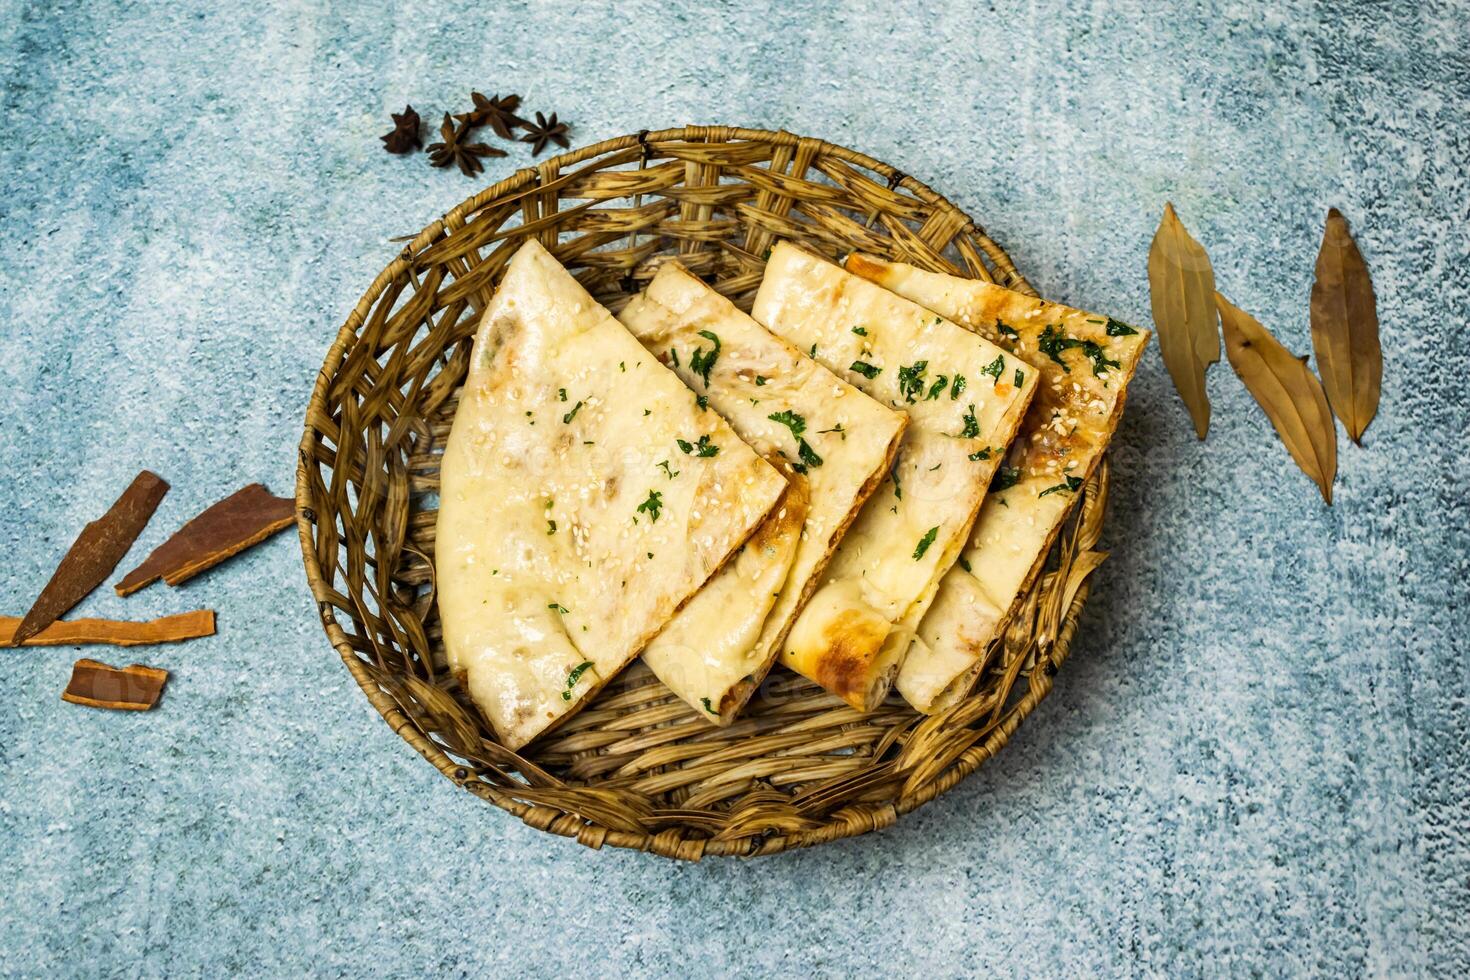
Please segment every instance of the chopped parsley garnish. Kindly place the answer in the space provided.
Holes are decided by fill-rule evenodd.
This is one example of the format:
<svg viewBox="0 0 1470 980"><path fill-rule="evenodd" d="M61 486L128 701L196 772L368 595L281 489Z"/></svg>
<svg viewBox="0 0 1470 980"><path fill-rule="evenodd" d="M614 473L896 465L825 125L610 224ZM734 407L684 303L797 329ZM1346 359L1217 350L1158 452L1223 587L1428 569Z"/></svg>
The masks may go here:
<svg viewBox="0 0 1470 980"><path fill-rule="evenodd" d="M964 427L961 434L962 438L974 438L978 436L980 432L978 422L975 416L975 406L971 405L968 412L963 417Z"/></svg>
<svg viewBox="0 0 1470 980"><path fill-rule="evenodd" d="M563 420L564 424L569 424L575 417L583 406L583 401L578 401L574 406L571 411L563 415Z"/></svg>
<svg viewBox="0 0 1470 980"><path fill-rule="evenodd" d="M768 379L762 376L757 375L755 378L755 386L762 386L767 385Z"/></svg>
<svg viewBox="0 0 1470 980"><path fill-rule="evenodd" d="M712 714L718 714L711 705L711 701L709 697L702 697L700 700L705 710Z"/></svg>
<svg viewBox="0 0 1470 980"><path fill-rule="evenodd" d="M978 461L989 460L992 455L992 451L990 447L985 447L973 453L969 454L967 458L971 461Z"/></svg>
<svg viewBox="0 0 1470 980"><path fill-rule="evenodd" d="M718 445L711 443L709 435L705 434L700 437L697 443L693 444L683 439L676 439L676 443L681 451L686 454L694 454L700 457L714 457L719 451Z"/></svg>
<svg viewBox="0 0 1470 980"><path fill-rule="evenodd" d="M1136 329L1113 318L1107 318L1106 334L1111 337L1134 335L1138 333Z"/></svg>
<svg viewBox="0 0 1470 980"><path fill-rule="evenodd" d="M1019 333L1013 328L1002 321L997 320L996 325L997 332L1002 336L1012 339L1019 339Z"/></svg>
<svg viewBox="0 0 1470 980"><path fill-rule="evenodd" d="M861 374L870 380L876 377L880 373L882 369L878 367L860 360L854 360L848 370Z"/></svg>
<svg viewBox="0 0 1470 980"><path fill-rule="evenodd" d="M1062 366L1066 372L1070 374L1070 367L1059 357L1062 351L1082 346L1083 342L1074 338L1068 338L1058 325L1054 324L1045 327L1038 341L1038 349L1056 363Z"/></svg>
<svg viewBox="0 0 1470 980"><path fill-rule="evenodd" d="M798 453L801 463L807 466L821 466L823 462L822 458L816 453L804 439L800 439L798 447Z"/></svg>
<svg viewBox="0 0 1470 980"><path fill-rule="evenodd" d="M1094 375L1102 374L1106 369L1120 367L1119 362L1108 359L1102 347L1095 342L1090 340L1083 341L1081 345L1084 355L1092 360Z"/></svg>
<svg viewBox="0 0 1470 980"><path fill-rule="evenodd" d="M858 326L854 326L851 331L853 334L861 336L868 336L868 330L864 327Z"/></svg>
<svg viewBox="0 0 1470 980"><path fill-rule="evenodd" d="M951 400L956 400L960 394L965 390L967 383L965 376L960 374L956 374L953 380L950 393Z"/></svg>
<svg viewBox="0 0 1470 980"><path fill-rule="evenodd" d="M795 437L799 438L804 433L806 425L804 417L789 410L785 410L780 412L769 414L768 419L787 426Z"/></svg>
<svg viewBox="0 0 1470 980"><path fill-rule="evenodd" d="M625 366L625 362L621 361L619 363L620 372L625 372L626 370Z"/></svg>
<svg viewBox="0 0 1470 980"><path fill-rule="evenodd" d="M638 512L647 513L652 521L656 522L660 515L662 506L661 495L659 491L650 490L648 498L636 508Z"/></svg>
<svg viewBox="0 0 1470 980"><path fill-rule="evenodd" d="M708 397L705 395L696 395L696 406L702 411L708 410Z"/></svg>
<svg viewBox="0 0 1470 980"><path fill-rule="evenodd" d="M548 604L547 608L564 615L570 612L569 610L558 602L552 602Z"/></svg>
<svg viewBox="0 0 1470 980"><path fill-rule="evenodd" d="M690 367L693 372L701 376L707 389L709 382L709 374L717 359L721 349L721 343L719 337L711 331L701 330L698 335L712 341L714 345L713 349L706 351L703 347L697 348L690 358Z"/></svg>
<svg viewBox="0 0 1470 980"><path fill-rule="evenodd" d="M896 458L890 473L890 477L893 483L895 498L901 501L902 497L902 490L899 478L899 469L900 461Z"/></svg>
<svg viewBox="0 0 1470 980"><path fill-rule="evenodd" d="M815 359L817 352L818 346L814 341L809 350L809 357Z"/></svg>
<svg viewBox="0 0 1470 980"><path fill-rule="evenodd" d="M1001 375L1004 369L1005 361L1003 355L998 355L996 359L984 367L981 373L992 377L994 382L998 384Z"/></svg>
<svg viewBox="0 0 1470 980"><path fill-rule="evenodd" d="M569 673L566 688L562 694L563 700L570 701L572 696L572 690L586 671L594 666L592 661L585 661L572 669Z"/></svg>
<svg viewBox="0 0 1470 980"><path fill-rule="evenodd" d="M1016 467L1009 467L1002 465L998 469L990 487L991 492L1003 491L1016 485L1020 479L1020 469Z"/></svg>
<svg viewBox="0 0 1470 980"><path fill-rule="evenodd" d="M1037 497L1043 497L1052 493L1065 492L1074 492L1078 490L1084 482L1082 478L1071 476L1065 476L1065 482L1048 488L1039 493Z"/></svg>
<svg viewBox="0 0 1470 980"><path fill-rule="evenodd" d="M678 475L680 471L671 469L670 464L668 460L664 460L657 465L664 470L668 479L672 479Z"/></svg>
<svg viewBox="0 0 1470 980"><path fill-rule="evenodd" d="M564 387L558 389L558 395L559 401L564 402L568 401L567 392Z"/></svg>
<svg viewBox="0 0 1470 980"><path fill-rule="evenodd" d="M672 366L676 368L680 366L680 362L677 349L673 348L670 348L669 353L671 360Z"/></svg>
<svg viewBox="0 0 1470 980"><path fill-rule="evenodd" d="M927 367L927 360L923 360L901 368L899 372L899 385L900 393L908 403L913 403L924 391L924 377Z"/></svg>
<svg viewBox="0 0 1470 980"><path fill-rule="evenodd" d="M949 380L948 376L941 374L936 379L931 385L925 397L925 400L934 400L938 398L948 386Z"/></svg>
<svg viewBox="0 0 1470 980"><path fill-rule="evenodd" d="M835 433L846 433L843 424L839 423L831 428L824 430L818 430L820 434Z"/></svg>
<svg viewBox="0 0 1470 980"><path fill-rule="evenodd" d="M965 557L961 556L957 559L957 564L965 571L972 574L973 570L971 564Z"/></svg>
<svg viewBox="0 0 1470 980"><path fill-rule="evenodd" d="M1022 387L1024 382L1024 374L1022 370L1016 369L1014 376L1014 385L1018 388Z"/></svg>
<svg viewBox="0 0 1470 980"><path fill-rule="evenodd" d="M921 559L935 540L939 529L938 525L929 529L917 544L912 556L913 560L917 561Z"/></svg>
<svg viewBox="0 0 1470 980"><path fill-rule="evenodd" d="M547 519L547 525L548 527L547 534L552 535L556 533L557 528L556 521Z"/></svg>

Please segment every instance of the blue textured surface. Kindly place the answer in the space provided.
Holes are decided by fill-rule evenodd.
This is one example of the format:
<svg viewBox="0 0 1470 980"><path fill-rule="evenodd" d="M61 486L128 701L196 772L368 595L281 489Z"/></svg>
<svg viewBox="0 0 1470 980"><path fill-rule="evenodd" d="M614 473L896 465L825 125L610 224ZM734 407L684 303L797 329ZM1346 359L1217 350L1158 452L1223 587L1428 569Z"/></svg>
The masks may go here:
<svg viewBox="0 0 1470 980"><path fill-rule="evenodd" d="M395 245L479 185L380 150L377 136L407 100L431 120L473 88L516 92L573 122L577 143L688 121L788 128L852 145L920 176L979 218L1046 295L1146 323L1145 251L1166 198L1212 254L1222 290L1301 353L1310 349L1306 294L1327 206L1346 212L1375 274L1387 354L1382 407L1362 450L1342 442L1336 507L1325 509L1226 364L1210 373L1215 424L1199 445L1153 348L1120 433L1106 564L1059 686L1004 753L955 791L886 832L772 860L686 865L547 838L452 787L377 718L324 640L308 597L293 536L285 535L176 591L157 586L125 601L101 589L78 612L139 618L207 604L220 610L216 638L137 655L174 672L162 707L146 715L92 711L59 702L74 650L9 651L0 657L0 973L610 974L1452 974L1470 971L1470 806L1467 802L1467 443L1470 10L1453 3L1196 5L943 2L905 16L809 2L726 4L704 14L692 0L464 7L407 2L390 15L342 4L0 2L0 515L0 611L22 613L77 530L146 465L174 484L131 562L206 503L253 479L289 493L302 410L329 338ZM498 179L529 158L519 150L486 175Z"/></svg>

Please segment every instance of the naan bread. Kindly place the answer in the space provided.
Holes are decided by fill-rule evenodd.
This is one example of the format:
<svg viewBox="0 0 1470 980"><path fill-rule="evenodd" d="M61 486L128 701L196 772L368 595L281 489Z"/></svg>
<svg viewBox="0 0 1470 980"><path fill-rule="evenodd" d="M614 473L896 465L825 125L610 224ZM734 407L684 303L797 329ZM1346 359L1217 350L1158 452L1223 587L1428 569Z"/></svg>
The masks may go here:
<svg viewBox="0 0 1470 980"><path fill-rule="evenodd" d="M754 318L878 401L908 414L910 421L892 471L843 538L817 592L792 629L781 661L861 710L870 710L885 694L941 578L958 556L1000 459L1037 387L1036 371L981 337L795 246L783 242L773 249L753 309Z"/></svg>
<svg viewBox="0 0 1470 980"><path fill-rule="evenodd" d="M438 602L450 665L505 746L518 748L582 706L600 686L613 677L760 525L786 487L781 475L743 443L715 412L699 408L694 395L593 299L542 246L531 240L516 253L480 324L469 370L443 459L436 545ZM683 457L677 446L680 439L719 449L706 457ZM678 459L681 478L668 481L660 464Z"/></svg>
<svg viewBox="0 0 1470 980"><path fill-rule="evenodd" d="M712 722L728 724L765 676L840 537L888 471L908 419L870 399L769 332L679 265L664 264L647 288L619 315L624 325L723 416L746 443L782 468L792 488L737 557L706 585L643 652L643 659L667 686ZM686 455L671 460L671 469L682 479Z"/></svg>
<svg viewBox="0 0 1470 980"><path fill-rule="evenodd" d="M1121 416L1127 391L1149 333L1109 318L1037 299L981 281L962 279L855 254L847 258L846 269L964 325L1026 360L1041 374L1041 385L995 487L986 500L960 564L946 575L899 675L897 687L914 708L932 714L962 698L978 673L987 649L1035 578L1080 488L1096 467Z"/></svg>

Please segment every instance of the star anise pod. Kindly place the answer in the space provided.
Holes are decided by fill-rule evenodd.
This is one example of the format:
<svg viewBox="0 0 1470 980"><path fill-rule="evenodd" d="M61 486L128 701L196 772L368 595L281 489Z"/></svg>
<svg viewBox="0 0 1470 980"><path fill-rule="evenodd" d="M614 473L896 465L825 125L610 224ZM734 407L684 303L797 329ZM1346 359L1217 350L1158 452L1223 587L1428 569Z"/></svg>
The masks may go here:
<svg viewBox="0 0 1470 980"><path fill-rule="evenodd" d="M548 141L554 142L564 149L569 148L570 144L566 134L570 131L567 124L558 122L556 113L552 113L549 119L537 111L535 124L526 123L527 135L520 137L520 141L532 144L533 157L538 156L545 147Z"/></svg>
<svg viewBox="0 0 1470 980"><path fill-rule="evenodd" d="M402 114L391 114L395 127L393 131L380 137L389 153L403 154L423 147L419 133L421 122L419 115L409 104Z"/></svg>
<svg viewBox="0 0 1470 980"><path fill-rule="evenodd" d="M431 165L444 168L454 164L467 176L472 176L484 169L480 157L505 157L506 152L481 143L470 144L462 142L471 127L464 123L456 130L449 114L445 112L440 130L442 142L431 144L428 149Z"/></svg>
<svg viewBox="0 0 1470 980"><path fill-rule="evenodd" d="M498 94L488 99L479 92L475 91L470 94L476 108L470 112L455 115L455 119L472 127L486 124L490 125L495 133L503 139L514 140L513 129L529 125L527 121L516 115L515 111L520 105L520 95L512 94L502 98Z"/></svg>

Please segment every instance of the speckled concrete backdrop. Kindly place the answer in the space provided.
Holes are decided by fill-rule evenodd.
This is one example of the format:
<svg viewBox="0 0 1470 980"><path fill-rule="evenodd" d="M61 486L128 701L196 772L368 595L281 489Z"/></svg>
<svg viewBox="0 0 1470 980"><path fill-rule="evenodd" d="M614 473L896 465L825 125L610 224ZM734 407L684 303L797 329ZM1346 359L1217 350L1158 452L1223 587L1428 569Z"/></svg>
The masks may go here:
<svg viewBox="0 0 1470 980"><path fill-rule="evenodd" d="M1211 373L1215 426L1201 446L1152 352L1120 436L1107 564L1059 687L1004 754L949 796L884 834L763 862L684 865L545 838L451 787L377 719L321 636L289 535L176 592L158 586L125 602L100 591L82 611L136 617L210 604L221 613L217 638L141 655L175 672L161 710L133 717L60 704L72 650L0 655L0 973L612 974L1455 974L1470 970L1467 682L1467 239L1470 10L1448 3L1196 5L941 2L897 16L855 4L503 3L471 10L411 1L390 15L344 4L0 2L0 460L0 609L22 612L75 532L145 464L174 484L138 555L205 503L252 479L289 492L302 408L330 336L404 233L415 230L475 189L470 180L381 152L376 137L406 100L432 118L474 87L514 91L574 122L578 142L688 121L786 127L856 146L924 178L980 218L1047 295L1146 322L1145 250L1166 198L1212 252L1222 289L1299 351L1308 351L1307 291L1326 207L1348 214L1376 276L1387 353L1383 406L1362 450L1343 444L1336 507L1325 509L1226 365Z"/></svg>

